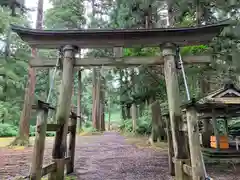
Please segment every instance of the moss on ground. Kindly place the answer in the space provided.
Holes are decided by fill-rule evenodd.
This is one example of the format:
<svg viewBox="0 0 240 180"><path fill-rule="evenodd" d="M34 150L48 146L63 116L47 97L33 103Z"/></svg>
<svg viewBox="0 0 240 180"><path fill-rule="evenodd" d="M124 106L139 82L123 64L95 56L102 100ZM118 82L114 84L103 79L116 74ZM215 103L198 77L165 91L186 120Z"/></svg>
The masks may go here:
<svg viewBox="0 0 240 180"><path fill-rule="evenodd" d="M165 142L159 142L152 144L149 142L149 137L145 136L136 136L132 134L124 135L127 143L134 145L139 148L150 148L156 150L163 151L167 150L168 146L169 145Z"/></svg>
<svg viewBox="0 0 240 180"><path fill-rule="evenodd" d="M104 133L102 132L82 132L78 135L83 136L90 136L97 135L101 135Z"/></svg>

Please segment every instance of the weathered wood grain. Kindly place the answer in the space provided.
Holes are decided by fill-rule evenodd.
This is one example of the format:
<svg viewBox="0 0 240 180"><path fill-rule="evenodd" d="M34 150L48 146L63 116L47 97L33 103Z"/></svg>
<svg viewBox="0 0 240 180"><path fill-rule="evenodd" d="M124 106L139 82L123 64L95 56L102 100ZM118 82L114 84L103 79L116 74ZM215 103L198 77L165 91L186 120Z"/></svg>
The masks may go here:
<svg viewBox="0 0 240 180"><path fill-rule="evenodd" d="M76 58L74 65L74 67L79 67L102 66L100 65L107 66L127 66L148 65L163 65L164 61L163 57L159 56L154 56L150 57L109 57L95 58L91 57L85 58ZM56 66L56 64L57 60L53 58L45 59L38 57L30 60L29 63L30 66L36 68L51 68ZM201 55L203 56L184 56L183 59L184 64L207 64L211 62L211 56L205 55Z"/></svg>
<svg viewBox="0 0 240 180"><path fill-rule="evenodd" d="M38 30L20 27L14 25L11 27L14 32L18 33L19 36L32 47L39 48L50 48L57 49L70 44L76 45L80 48L102 48L123 47L127 48L136 47L157 47L161 44L168 42L170 43L174 43L180 46L199 45L208 43L216 36L221 32L224 27L230 24L226 22L217 24L194 27L182 28L165 28L143 29L91 29L69 30Z"/></svg>
<svg viewBox="0 0 240 180"><path fill-rule="evenodd" d="M39 106L37 118L36 130L35 135L35 140L32 159L32 164L30 174L30 179L33 180L41 180L41 176L43 161L44 152L45 144L46 130L47 126L48 108L42 106L40 100L38 106Z"/></svg>
<svg viewBox="0 0 240 180"><path fill-rule="evenodd" d="M204 169L204 165L202 161L202 157L200 143L199 131L198 124L198 120L197 113L194 107L191 107L186 110L187 117L188 134L190 151L191 163L192 179L195 180L203 179L205 178Z"/></svg>

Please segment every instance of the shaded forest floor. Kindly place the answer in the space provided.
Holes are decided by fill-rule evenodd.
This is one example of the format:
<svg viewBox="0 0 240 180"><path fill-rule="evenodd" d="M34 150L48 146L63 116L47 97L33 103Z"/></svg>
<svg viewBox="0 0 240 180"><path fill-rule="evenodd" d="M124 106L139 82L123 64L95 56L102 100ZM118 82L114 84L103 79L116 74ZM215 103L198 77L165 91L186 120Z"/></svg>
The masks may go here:
<svg viewBox="0 0 240 180"><path fill-rule="evenodd" d="M117 133L107 132L102 135L94 136L78 136L77 138L75 164L75 175L77 179L86 180L169 180L173 178L168 175L167 153L164 146L161 148L151 148L147 146L141 146L143 140L131 138L125 138ZM10 149L1 147L0 150L0 179L3 180L14 179L13 176L24 176L28 175L31 159L32 151L32 147L21 149ZM209 166L207 169L211 176L216 180L240 180L240 166ZM51 155L53 140L53 138L48 138L46 142L46 146L44 163L47 164L51 162Z"/></svg>

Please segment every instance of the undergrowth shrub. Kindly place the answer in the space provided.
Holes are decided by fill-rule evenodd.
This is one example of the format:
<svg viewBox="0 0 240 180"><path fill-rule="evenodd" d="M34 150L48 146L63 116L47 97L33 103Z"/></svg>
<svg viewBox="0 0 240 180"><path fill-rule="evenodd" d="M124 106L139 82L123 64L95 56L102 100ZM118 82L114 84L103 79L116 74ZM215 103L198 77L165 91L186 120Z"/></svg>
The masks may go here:
<svg viewBox="0 0 240 180"><path fill-rule="evenodd" d="M16 126L9 124L0 124L0 137L11 137L16 136L18 132L18 128Z"/></svg>
<svg viewBox="0 0 240 180"><path fill-rule="evenodd" d="M18 126L12 125L13 124L8 124L4 123L6 124L0 124L0 137L14 137L18 135ZM35 126L30 126L30 134L29 132L30 136L35 136ZM55 132L48 132L47 131L46 136L55 136Z"/></svg>
<svg viewBox="0 0 240 180"><path fill-rule="evenodd" d="M144 135L148 134L147 135L151 134L151 127L152 129L151 122L151 113L150 115L149 111L145 111L143 115L144 116L139 117L137 121L137 127L136 132L139 134L143 135L146 134Z"/></svg>
<svg viewBox="0 0 240 180"><path fill-rule="evenodd" d="M136 133L140 135L147 135L151 134L151 115L149 111L145 111L142 116L137 119L137 124ZM123 121L122 122L119 127L120 131L125 132L132 132L133 128L132 127L132 119L128 119Z"/></svg>
<svg viewBox="0 0 240 180"><path fill-rule="evenodd" d="M83 126L83 128L88 128L92 127L92 122L90 121L86 121Z"/></svg>
<svg viewBox="0 0 240 180"><path fill-rule="evenodd" d="M83 132L87 133L96 132L98 131L92 126L92 122L90 121L86 121L84 124L83 129L82 127L83 131Z"/></svg>
<svg viewBox="0 0 240 180"><path fill-rule="evenodd" d="M36 132L35 127L37 126L30 126L30 130L29 128L30 132L29 130L30 134L31 138L33 136L35 136L35 130ZM51 132L47 131L46 134L47 137L55 136L55 132Z"/></svg>

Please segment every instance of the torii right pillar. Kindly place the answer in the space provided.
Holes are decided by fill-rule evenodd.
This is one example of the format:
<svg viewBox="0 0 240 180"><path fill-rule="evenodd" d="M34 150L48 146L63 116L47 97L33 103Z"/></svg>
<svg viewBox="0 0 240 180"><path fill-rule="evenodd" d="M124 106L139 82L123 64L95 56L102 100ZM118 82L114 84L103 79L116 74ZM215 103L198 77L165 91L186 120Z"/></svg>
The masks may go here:
<svg viewBox="0 0 240 180"><path fill-rule="evenodd" d="M180 95L178 79L176 64L176 58L175 60L177 46L174 44L170 43L166 43L166 44L161 45L162 55L164 59L164 70L166 85L168 101L169 111L170 122L172 134L172 140L174 151L175 170L175 174L176 180L188 180L189 178L183 171L182 165L185 163L188 164L189 162L189 146L187 137L182 129L183 121L181 111Z"/></svg>

